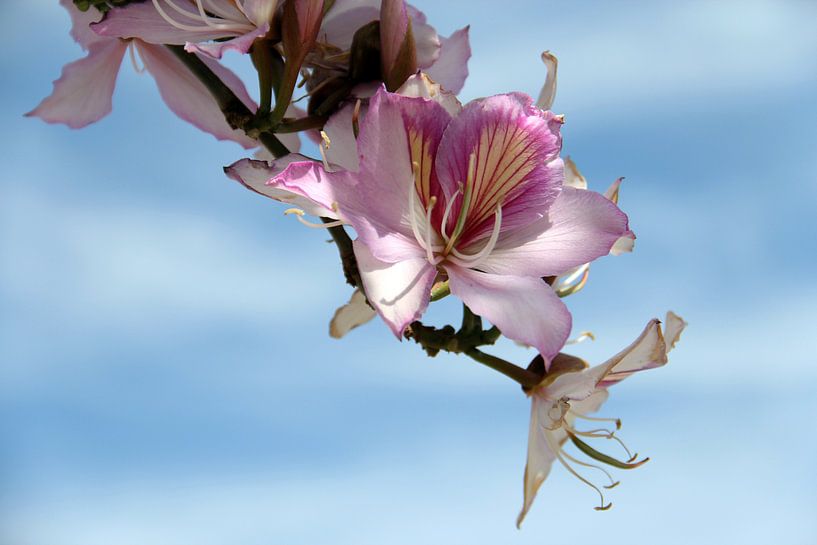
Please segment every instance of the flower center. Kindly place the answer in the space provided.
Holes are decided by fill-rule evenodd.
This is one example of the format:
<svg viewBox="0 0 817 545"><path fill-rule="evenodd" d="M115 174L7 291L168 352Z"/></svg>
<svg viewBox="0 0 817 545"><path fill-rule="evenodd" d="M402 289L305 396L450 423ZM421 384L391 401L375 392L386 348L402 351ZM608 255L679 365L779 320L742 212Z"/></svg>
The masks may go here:
<svg viewBox="0 0 817 545"><path fill-rule="evenodd" d="M431 212L437 201L435 196L430 197L423 215L418 209L417 191L420 166L417 162L413 162L414 185L409 191L409 210L412 229L418 244L425 249L430 263L436 265L447 259L453 263L468 268L475 268L491 253L496 246L501 231L502 209L499 203L494 214L494 225L491 233L482 249L475 253L470 254L459 251L456 246L464 232L473 194L476 155L472 153L469 159L468 173L464 184L460 183L458 189L448 200L441 222L439 233L445 245L432 245L431 238L434 229L431 220ZM447 226L455 203L459 195L463 195L454 228L451 234L447 234ZM425 216L418 219L418 215ZM422 220L422 230L420 225Z"/></svg>
<svg viewBox="0 0 817 545"><path fill-rule="evenodd" d="M240 1L234 2L237 10L232 12L221 7L213 0L190 0L195 4L196 11L181 7L173 0L152 0L157 11L164 20L177 29L193 32L205 32L222 31L227 35L231 34L240 35L255 30L255 25L251 24ZM170 11L166 10L164 4Z"/></svg>
<svg viewBox="0 0 817 545"><path fill-rule="evenodd" d="M611 489L619 484L604 467L578 459L565 451L564 444L567 438L584 454L594 460L621 469L633 469L647 462L649 458L636 461L639 453L632 454L623 441L616 436L615 432L621 428L621 419L590 417L576 411L572 408L568 399L564 397L553 403L548 413L553 422L552 426L542 426L545 439L549 447L561 464L575 477L592 488L599 494L600 504L595 510L608 510L613 503L606 503L602 489ZM626 452L628 460L624 462L598 451L580 438L615 440ZM610 483L599 487L577 471L570 463L602 472ZM613 423L616 429L600 428L580 431L573 426L576 419L597 422ZM567 435L566 439L558 433L561 429Z"/></svg>

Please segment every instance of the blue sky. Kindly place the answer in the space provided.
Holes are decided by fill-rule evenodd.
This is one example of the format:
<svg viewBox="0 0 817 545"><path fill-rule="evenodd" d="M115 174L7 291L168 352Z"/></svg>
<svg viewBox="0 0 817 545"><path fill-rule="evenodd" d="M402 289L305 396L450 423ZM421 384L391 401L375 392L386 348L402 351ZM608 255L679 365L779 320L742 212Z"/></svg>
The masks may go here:
<svg viewBox="0 0 817 545"><path fill-rule="evenodd" d="M529 409L524 395L506 378L455 355L427 359L414 344L397 343L382 323L371 323L338 342L327 337L328 319L349 296L325 233L306 229L282 214L283 208L226 180L219 169L245 154L182 123L164 108L152 81L123 66L111 117L80 132L21 117L45 95L64 64L81 54L67 35L68 17L54 4L14 0L1 6L2 134L5 164L0 178L0 545L186 544L575 543L811 544L817 541L815 435L817 365L809 335L815 324L817 284L814 279L817 187L817 36L813 29L817 6L807 2L510 2L416 2L443 34L470 22L474 54L464 100L516 89L536 95L545 75L537 54L548 48L560 58L559 94L554 109L566 114L565 147L597 190L626 175L621 203L638 235L636 253L594 264L588 288L568 300L577 330L593 330L598 340L573 348L575 353L597 363L630 343L649 318L672 308L691 323L669 365L617 386L603 412L624 418L623 438L653 461L622 476L609 512L595 513L593 493L556 467L520 532L512 525L519 508ZM447 300L432 310L433 320L456 319L457 305ZM495 353L522 362L532 354L507 343ZM241 58L229 61L252 81Z"/></svg>

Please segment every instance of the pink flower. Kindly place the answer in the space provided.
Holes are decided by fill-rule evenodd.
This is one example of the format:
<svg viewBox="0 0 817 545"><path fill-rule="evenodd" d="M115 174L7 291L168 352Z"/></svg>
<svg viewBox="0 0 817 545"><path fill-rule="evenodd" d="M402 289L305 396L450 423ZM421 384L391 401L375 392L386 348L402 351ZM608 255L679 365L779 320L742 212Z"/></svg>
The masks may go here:
<svg viewBox="0 0 817 545"><path fill-rule="evenodd" d="M86 57L65 66L61 76L54 84L54 91L33 110L26 115L39 117L48 123L63 123L73 128L81 128L106 116L112 110L112 97L121 63L128 49L135 60L137 54L144 65L144 69L154 77L162 97L173 112L183 119L220 139L234 140L248 149L258 144L242 132L232 129L227 123L217 104L206 89L169 50L159 45L152 45L139 40L126 41L97 35L88 27L101 16L94 8L82 13L70 0L61 0L61 4L72 17L71 35L88 53ZM240 80L230 71L211 59L201 59L218 75L253 112L256 107Z"/></svg>
<svg viewBox="0 0 817 545"><path fill-rule="evenodd" d="M563 187L563 165L559 156L561 119L534 106L530 97L517 93L490 97L452 108L449 95L437 94L436 100L403 96L380 90L371 100L356 141L346 136L340 147L357 149L354 162L348 152L341 154L345 164L341 166L296 160L269 168L267 185L305 197L355 229L358 236L354 247L367 298L399 339L407 325L420 318L428 305L431 287L437 278L447 277L452 292L474 312L493 322L507 337L536 347L548 363L563 345L571 328L570 313L541 277L553 276L608 253L614 242L628 230L626 216L610 201L597 193ZM240 164L229 168L235 175Z"/></svg>
<svg viewBox="0 0 817 545"><path fill-rule="evenodd" d="M517 527L521 524L532 504L539 488L549 474L553 462L558 460L570 473L599 493L601 503L597 510L605 510L612 505L605 503L601 489L581 474L582 468L596 469L607 477L610 483L603 488L612 488L618 484L607 471L600 466L578 459L564 450L564 446L568 440L575 444L578 450L592 459L620 469L633 469L648 460L637 461L615 434L621 423L618 419L587 416L597 411L608 397L608 388L637 372L662 366L668 362L667 355L679 339L686 323L672 312L667 312L663 334L658 319L651 320L637 339L629 346L602 364L589 369L582 360L561 354L555 359L550 371L541 384L529 392L532 401L527 460L524 477L524 503L517 520ZM597 439L616 440L627 454L630 460L623 462L596 450L588 442ZM582 420L593 423L595 429L584 431L578 429L577 423ZM599 423L614 423L616 430L604 429Z"/></svg>

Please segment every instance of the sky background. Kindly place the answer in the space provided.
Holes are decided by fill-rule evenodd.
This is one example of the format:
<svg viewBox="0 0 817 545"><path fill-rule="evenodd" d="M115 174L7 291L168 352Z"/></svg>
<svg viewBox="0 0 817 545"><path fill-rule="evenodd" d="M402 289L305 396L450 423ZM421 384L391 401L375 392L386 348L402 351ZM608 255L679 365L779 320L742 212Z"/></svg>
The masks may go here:
<svg viewBox="0 0 817 545"><path fill-rule="evenodd" d="M538 53L547 48L560 57L559 90L554 109L566 115L565 148L597 191L624 175L621 204L638 236L635 254L598 261L585 290L566 300L574 315L574 331L592 330L598 338L570 350L597 364L633 341L649 318L673 309L690 323L668 365L617 385L602 412L623 418L622 438L653 461L634 472L617 472L623 483L610 494L613 510L597 513L594 493L556 466L520 532L513 525L521 503L529 406L514 382L467 359L446 354L429 360L415 344L397 342L382 323L372 322L339 341L328 338L328 318L350 295L324 231L306 229L282 213L284 208L225 179L220 169L246 153L182 123L163 106L152 80L124 64L110 117L80 132L21 117L49 93L62 65L82 54L68 36L69 18L54 2L5 0L0 7L2 169L0 207L0 545L441 544L769 544L817 544L817 404L814 348L817 220L817 3L776 1L666 2L416 1L443 35L470 22L473 54L463 100L517 89L537 95L545 74ZM457 302L436 303L428 321L456 320ZM493 352L523 364L533 354L507 342ZM242 58L228 60L253 82Z"/></svg>

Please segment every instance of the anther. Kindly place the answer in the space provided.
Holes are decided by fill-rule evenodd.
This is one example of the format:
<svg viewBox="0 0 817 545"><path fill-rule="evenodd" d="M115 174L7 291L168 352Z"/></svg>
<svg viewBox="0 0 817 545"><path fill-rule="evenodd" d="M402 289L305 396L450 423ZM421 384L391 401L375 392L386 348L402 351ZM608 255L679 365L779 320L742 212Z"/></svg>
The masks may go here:
<svg viewBox="0 0 817 545"><path fill-rule="evenodd" d="M343 225L343 221L339 220L325 223L315 223L304 219L305 212L303 210L296 208L290 208L284 211L284 215L295 215L297 220L304 225L311 228L317 228L326 229Z"/></svg>

